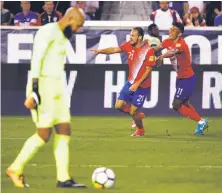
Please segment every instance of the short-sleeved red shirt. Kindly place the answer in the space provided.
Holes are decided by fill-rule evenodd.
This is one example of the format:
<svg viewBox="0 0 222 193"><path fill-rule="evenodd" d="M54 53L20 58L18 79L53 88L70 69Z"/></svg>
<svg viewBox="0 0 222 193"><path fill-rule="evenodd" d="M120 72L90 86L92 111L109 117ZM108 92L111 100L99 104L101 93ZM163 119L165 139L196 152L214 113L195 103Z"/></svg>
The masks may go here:
<svg viewBox="0 0 222 193"><path fill-rule="evenodd" d="M178 49L180 52L180 54L178 54L170 58L171 63L176 71L177 73L177 78L181 79L186 78L188 78L194 75L194 74L191 63L191 57L190 53L189 48L184 39L180 38L176 43L169 39L164 40L162 43L162 47L168 49L166 50Z"/></svg>
<svg viewBox="0 0 222 193"><path fill-rule="evenodd" d="M146 42L144 42L142 46L139 48L137 48L131 45L130 42L126 42L120 46L120 49L127 54L128 58L128 64L129 70L128 81L132 84L139 80L143 75L145 73L147 65L148 66L153 67L155 64L155 52L153 48L149 47L148 43ZM141 83L140 87L145 88L147 88L151 86L151 75L150 75Z"/></svg>

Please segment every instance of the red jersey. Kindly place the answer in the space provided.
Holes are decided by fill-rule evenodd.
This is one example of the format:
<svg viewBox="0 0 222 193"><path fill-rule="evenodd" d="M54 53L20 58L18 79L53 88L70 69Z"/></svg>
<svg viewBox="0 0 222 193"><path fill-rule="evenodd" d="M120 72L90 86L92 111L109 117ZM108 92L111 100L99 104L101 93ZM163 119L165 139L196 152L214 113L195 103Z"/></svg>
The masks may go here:
<svg viewBox="0 0 222 193"><path fill-rule="evenodd" d="M142 77L146 70L146 66L148 66L153 67L155 64L155 55L154 57L155 52L153 48L149 47L148 43L146 42L144 42L142 46L139 48L137 48L131 45L129 41L120 46L120 49L126 53L128 57L128 66L129 68L128 81L132 84L139 80ZM149 74L149 75L140 85L140 87L145 88L147 88L151 86L151 74Z"/></svg>
<svg viewBox="0 0 222 193"><path fill-rule="evenodd" d="M176 49L178 49L181 53L174 56L170 58L171 63L176 71L177 73L177 78L181 79L186 78L188 78L194 75L194 73L191 64L191 57L189 49L184 39L180 38L175 44L171 39L167 39L162 42L162 46L163 48L167 48L167 50Z"/></svg>

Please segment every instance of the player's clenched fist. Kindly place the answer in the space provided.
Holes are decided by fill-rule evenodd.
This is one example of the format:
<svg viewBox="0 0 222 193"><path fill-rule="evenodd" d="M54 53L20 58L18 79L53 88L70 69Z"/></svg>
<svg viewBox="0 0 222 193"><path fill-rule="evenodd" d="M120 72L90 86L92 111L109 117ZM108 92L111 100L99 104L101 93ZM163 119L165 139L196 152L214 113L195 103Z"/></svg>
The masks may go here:
<svg viewBox="0 0 222 193"><path fill-rule="evenodd" d="M138 83L134 83L134 85L133 83L129 89L130 91L134 92L138 89L139 85Z"/></svg>
<svg viewBox="0 0 222 193"><path fill-rule="evenodd" d="M24 103L25 107L29 109L33 109L36 108L37 104L34 95L33 97L33 93L28 97L27 98Z"/></svg>
<svg viewBox="0 0 222 193"><path fill-rule="evenodd" d="M97 49L92 48L91 50L95 55L96 53L96 55L100 53L100 51L101 50Z"/></svg>

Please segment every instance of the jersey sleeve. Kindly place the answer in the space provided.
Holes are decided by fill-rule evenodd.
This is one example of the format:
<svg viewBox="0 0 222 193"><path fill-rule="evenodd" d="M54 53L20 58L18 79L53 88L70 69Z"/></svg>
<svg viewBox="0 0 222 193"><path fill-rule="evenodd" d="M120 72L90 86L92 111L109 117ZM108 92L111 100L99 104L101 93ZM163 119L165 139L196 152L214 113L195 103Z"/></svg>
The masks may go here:
<svg viewBox="0 0 222 193"><path fill-rule="evenodd" d="M52 40L53 42L52 33L49 29L45 28L40 29L36 34L34 40L32 57L31 64L31 77L34 78L39 78L41 72L42 64L43 60L45 56L45 54L48 48L52 42Z"/></svg>
<svg viewBox="0 0 222 193"><path fill-rule="evenodd" d="M177 48L180 52L184 52L186 50L187 46L186 42L183 40L181 43L177 43L176 46L176 50Z"/></svg>
<svg viewBox="0 0 222 193"><path fill-rule="evenodd" d="M145 59L144 64L146 66L150 66L151 67L155 66L155 51L152 47L148 52Z"/></svg>
<svg viewBox="0 0 222 193"><path fill-rule="evenodd" d="M127 43L122 44L119 48L124 52L126 52L128 48L129 42L125 42Z"/></svg>

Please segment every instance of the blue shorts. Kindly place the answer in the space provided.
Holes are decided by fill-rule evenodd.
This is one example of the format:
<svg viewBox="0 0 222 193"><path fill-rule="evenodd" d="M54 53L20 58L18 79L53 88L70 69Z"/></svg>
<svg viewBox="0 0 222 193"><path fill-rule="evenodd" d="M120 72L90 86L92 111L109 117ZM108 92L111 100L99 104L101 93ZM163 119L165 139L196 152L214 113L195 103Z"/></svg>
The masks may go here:
<svg viewBox="0 0 222 193"><path fill-rule="evenodd" d="M181 79L177 79L176 82L176 92L174 98L174 99L184 101L189 100L189 98L190 98L192 94L196 83L196 78L194 74L192 77Z"/></svg>
<svg viewBox="0 0 222 193"><path fill-rule="evenodd" d="M130 88L132 84L128 81L127 81L123 87L119 94L118 100L122 100L126 102L130 102L133 105L139 108L141 108L142 107L147 96L150 92L150 88L140 88L140 87L134 92L129 90L129 88Z"/></svg>

